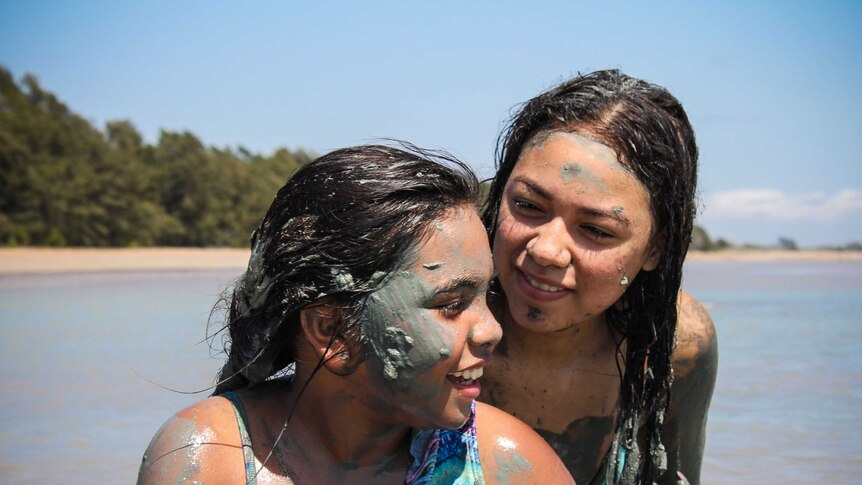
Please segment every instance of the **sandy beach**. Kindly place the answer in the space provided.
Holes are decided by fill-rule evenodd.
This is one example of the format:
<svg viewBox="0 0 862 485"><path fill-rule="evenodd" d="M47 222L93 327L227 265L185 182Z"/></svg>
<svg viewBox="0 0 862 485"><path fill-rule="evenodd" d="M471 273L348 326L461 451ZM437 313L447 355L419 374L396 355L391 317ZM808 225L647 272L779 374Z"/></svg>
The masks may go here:
<svg viewBox="0 0 862 485"><path fill-rule="evenodd" d="M0 274L65 273L88 272L167 270L184 270L245 268L249 254L248 249L228 248L8 248L0 248ZM797 251L741 249L732 249L713 252L690 252L689 261L730 260L774 261L789 260L833 260L837 261L862 260L862 251L801 250Z"/></svg>
<svg viewBox="0 0 862 485"><path fill-rule="evenodd" d="M768 249L728 249L724 250L706 252L702 251L690 251L686 261L705 261L714 260L718 261L725 260L776 261L788 260L797 261L857 261L862 260L862 251L813 250L790 250Z"/></svg>
<svg viewBox="0 0 862 485"><path fill-rule="evenodd" d="M248 264L249 250L232 248L65 248L61 249L47 248L1 248L0 253L0 274L65 273L88 272L216 269L235 268L239 270Z"/></svg>

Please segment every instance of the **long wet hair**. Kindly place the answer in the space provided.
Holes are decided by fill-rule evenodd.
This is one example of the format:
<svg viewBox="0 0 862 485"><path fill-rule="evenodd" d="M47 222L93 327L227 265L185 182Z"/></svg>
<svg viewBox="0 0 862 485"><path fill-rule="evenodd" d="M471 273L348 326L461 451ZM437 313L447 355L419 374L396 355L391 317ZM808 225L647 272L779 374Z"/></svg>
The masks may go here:
<svg viewBox="0 0 862 485"><path fill-rule="evenodd" d="M366 145L337 150L314 160L303 167L279 190L264 219L251 238L251 255L247 269L237 281L229 300L226 323L230 339L225 343L227 360L217 378L214 395L260 384L295 363L295 340L300 330L300 310L324 299L344 307L338 333L352 343L360 342L362 315L367 297L385 282L386 276L410 263L411 251L427 238L431 225L453 207L477 204L479 191L476 177L465 164L442 152L424 150L402 143L399 148L381 145ZM325 363L321 360L311 377Z"/></svg>
<svg viewBox="0 0 862 485"><path fill-rule="evenodd" d="M493 245L498 223L498 215L506 184L526 144L537 134L557 131L579 133L595 138L615 151L618 159L642 184L649 195L651 212L657 226L651 243L662 249L660 262L653 271L642 271L629 285L621 300L604 311L607 324L625 342L618 415L613 442L605 467L605 482L610 485L618 483L654 483L666 469L666 454L659 434L669 400L673 374L671 366L677 322L677 298L696 213L697 149L694 132L680 102L664 88L628 76L616 70L606 70L579 76L558 85L524 103L499 137L496 156L497 169L483 213L483 219ZM616 473L621 446L628 454L623 472L618 477ZM638 429L646 430L646 450L638 451Z"/></svg>

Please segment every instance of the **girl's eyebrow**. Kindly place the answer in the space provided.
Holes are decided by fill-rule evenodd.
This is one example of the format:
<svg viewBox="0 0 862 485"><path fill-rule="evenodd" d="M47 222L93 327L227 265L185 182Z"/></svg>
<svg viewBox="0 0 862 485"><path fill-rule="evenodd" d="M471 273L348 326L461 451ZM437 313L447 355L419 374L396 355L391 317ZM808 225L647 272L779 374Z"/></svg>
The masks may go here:
<svg viewBox="0 0 862 485"><path fill-rule="evenodd" d="M542 198L547 200L551 200L554 198L545 189L540 186L534 181L530 179L523 176L520 176L513 179L513 183L518 183L524 185L529 191Z"/></svg>
<svg viewBox="0 0 862 485"><path fill-rule="evenodd" d="M613 210L607 211L595 208L582 208L578 211L582 214L592 217L608 218L614 220L627 227L631 225L629 219L618 210ZM521 176L513 178L513 183L523 185L529 191L533 193L537 196L546 200L553 200L551 194L531 179Z"/></svg>
<svg viewBox="0 0 862 485"><path fill-rule="evenodd" d="M478 289L481 285L478 277L470 276L460 276L446 282L443 286L435 287L433 292L435 295L453 292L466 288L467 289Z"/></svg>
<svg viewBox="0 0 862 485"><path fill-rule="evenodd" d="M607 218L615 220L626 227L630 227L631 224L628 218L622 214L622 211L616 210L606 211L594 208L581 208L580 213L590 217Z"/></svg>

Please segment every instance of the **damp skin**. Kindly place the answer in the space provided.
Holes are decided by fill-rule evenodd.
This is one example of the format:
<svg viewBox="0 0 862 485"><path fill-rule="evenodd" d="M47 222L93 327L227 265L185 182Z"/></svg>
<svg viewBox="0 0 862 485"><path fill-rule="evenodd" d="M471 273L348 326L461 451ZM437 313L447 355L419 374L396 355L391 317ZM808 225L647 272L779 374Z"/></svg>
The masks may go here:
<svg viewBox="0 0 862 485"><path fill-rule="evenodd" d="M166 483L169 476L174 477L179 476L179 483L200 483L193 480L200 472L200 465L198 457L198 452L202 446L207 446L213 443L212 433L208 430L200 430L192 419L177 417L171 428L171 433L166 435L169 439L169 445L161 447L159 451L154 450L151 445L144 454L141 469L152 467L155 463L163 475ZM159 432L160 434L165 432L164 426ZM157 442L158 435L152 442Z"/></svg>
<svg viewBox="0 0 862 485"><path fill-rule="evenodd" d="M518 482L520 478L533 474L533 467L527 459L520 452L517 445L511 440L502 436L497 438L493 444L493 455L498 467L494 477L497 483L505 484Z"/></svg>
<svg viewBox="0 0 862 485"><path fill-rule="evenodd" d="M500 327L487 308L486 297L492 272L491 255L484 229L475 210L470 207L454 209L430 226L428 239L407 255L408 266L388 276L382 288L369 295L361 324L368 373L383 400L404 409L421 419L417 427L459 427L468 418L473 398L463 396L447 378L447 374L483 364L501 337Z"/></svg>
<svg viewBox="0 0 862 485"><path fill-rule="evenodd" d="M541 142L527 144L512 172L504 190L494 242L494 261L508 304L507 316L525 328L538 331L558 331L601 318L602 313L619 299L640 271L654 267L650 241L654 228L647 192L640 183L616 158L613 150L592 138L577 133L553 132L540 134ZM546 298L532 290L537 284L563 291Z"/></svg>

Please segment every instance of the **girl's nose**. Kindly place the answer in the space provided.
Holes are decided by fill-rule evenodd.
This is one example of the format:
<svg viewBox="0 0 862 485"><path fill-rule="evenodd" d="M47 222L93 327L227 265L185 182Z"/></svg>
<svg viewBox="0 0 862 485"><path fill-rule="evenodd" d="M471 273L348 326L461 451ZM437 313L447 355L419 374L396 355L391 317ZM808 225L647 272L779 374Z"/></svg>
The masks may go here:
<svg viewBox="0 0 862 485"><path fill-rule="evenodd" d="M479 311L478 317L476 321L469 331L468 336L468 344L472 346L480 347L490 355L502 337L502 328L486 305L482 305Z"/></svg>
<svg viewBox="0 0 862 485"><path fill-rule="evenodd" d="M572 261L572 256L565 243L568 238L568 233L563 222L558 219L555 219L540 227L538 233L526 244L526 252L535 262L542 266L555 266L563 268L567 267Z"/></svg>

